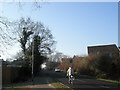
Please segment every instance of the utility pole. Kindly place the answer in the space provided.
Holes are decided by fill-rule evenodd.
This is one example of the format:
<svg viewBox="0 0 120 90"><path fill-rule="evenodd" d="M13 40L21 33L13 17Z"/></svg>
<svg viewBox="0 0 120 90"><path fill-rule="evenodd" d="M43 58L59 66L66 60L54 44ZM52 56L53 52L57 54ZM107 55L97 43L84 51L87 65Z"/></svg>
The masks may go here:
<svg viewBox="0 0 120 90"><path fill-rule="evenodd" d="M34 76L34 39L33 37L32 49L32 82L33 82ZM33 83L33 84L34 84L35 83Z"/></svg>

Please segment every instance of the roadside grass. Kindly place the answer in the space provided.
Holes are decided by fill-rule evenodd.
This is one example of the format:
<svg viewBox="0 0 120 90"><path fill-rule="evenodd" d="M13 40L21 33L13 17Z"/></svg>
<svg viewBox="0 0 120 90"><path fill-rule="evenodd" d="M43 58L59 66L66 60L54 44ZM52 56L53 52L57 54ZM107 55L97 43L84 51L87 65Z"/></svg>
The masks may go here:
<svg viewBox="0 0 120 90"><path fill-rule="evenodd" d="M109 79L97 78L99 80L110 82L115 83L120 83L120 81L110 80Z"/></svg>
<svg viewBox="0 0 120 90"><path fill-rule="evenodd" d="M51 86L55 89L52 90L73 90L71 88L59 82L55 79L51 78L47 78L48 81L50 86ZM15 85L13 86L3 87L3 90L14 90L18 89L19 90L24 90L29 89L32 90L30 89L35 88L30 85Z"/></svg>
<svg viewBox="0 0 120 90"><path fill-rule="evenodd" d="M57 82L53 83L50 84L57 90L61 89L64 90L73 90L71 88L61 83Z"/></svg>
<svg viewBox="0 0 120 90"><path fill-rule="evenodd" d="M55 90L71 90L73 89L59 82L58 81L58 80L54 78L55 79L51 78L53 79L49 78L48 80L49 80L51 86L55 88Z"/></svg>

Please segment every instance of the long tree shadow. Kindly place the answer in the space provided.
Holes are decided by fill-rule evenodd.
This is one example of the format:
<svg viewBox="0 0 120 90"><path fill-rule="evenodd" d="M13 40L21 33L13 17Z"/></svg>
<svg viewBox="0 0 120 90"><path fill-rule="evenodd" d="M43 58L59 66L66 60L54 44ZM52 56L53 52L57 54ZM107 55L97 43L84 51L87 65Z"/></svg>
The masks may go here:
<svg viewBox="0 0 120 90"><path fill-rule="evenodd" d="M56 82L56 80L50 77L47 73L43 72L42 72L40 73L38 74L40 75L35 76L32 81L32 77L30 78L28 78L30 79L24 82L12 83L8 84L4 84L2 85L2 89L6 90L7 89L8 90L12 88L12 89L15 88L20 88L24 87L29 88L29 86L33 86L42 85L46 85ZM41 88L42 88L42 87L41 86ZM47 87L46 86L46 88L47 88Z"/></svg>

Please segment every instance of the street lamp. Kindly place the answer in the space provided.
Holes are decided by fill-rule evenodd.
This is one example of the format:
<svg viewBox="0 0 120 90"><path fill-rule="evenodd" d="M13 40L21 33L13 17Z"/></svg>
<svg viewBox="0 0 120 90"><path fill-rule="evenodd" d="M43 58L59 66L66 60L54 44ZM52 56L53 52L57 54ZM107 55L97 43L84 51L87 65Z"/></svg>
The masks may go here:
<svg viewBox="0 0 120 90"><path fill-rule="evenodd" d="M33 83L34 73L34 39L33 37L32 49L32 81Z"/></svg>

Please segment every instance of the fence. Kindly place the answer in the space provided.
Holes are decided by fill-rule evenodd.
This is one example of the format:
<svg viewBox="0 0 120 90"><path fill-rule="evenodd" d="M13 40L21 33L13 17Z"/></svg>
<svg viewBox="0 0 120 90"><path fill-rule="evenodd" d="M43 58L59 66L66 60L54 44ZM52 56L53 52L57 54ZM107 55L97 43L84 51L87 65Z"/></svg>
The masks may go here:
<svg viewBox="0 0 120 90"><path fill-rule="evenodd" d="M6 66L2 66L2 83L5 84L11 83L18 77L19 73L20 67L16 67Z"/></svg>

